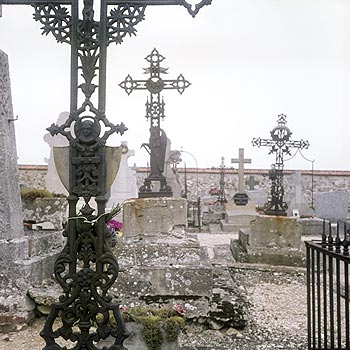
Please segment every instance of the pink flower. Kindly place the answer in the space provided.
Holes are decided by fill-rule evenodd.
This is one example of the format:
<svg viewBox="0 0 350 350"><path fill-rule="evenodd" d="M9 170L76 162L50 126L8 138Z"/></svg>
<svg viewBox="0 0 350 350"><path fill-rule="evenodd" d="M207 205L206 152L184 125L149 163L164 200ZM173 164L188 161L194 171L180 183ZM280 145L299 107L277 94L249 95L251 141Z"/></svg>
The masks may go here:
<svg viewBox="0 0 350 350"><path fill-rule="evenodd" d="M128 309L128 307L124 305L121 305L120 304L119 309L121 313L127 311Z"/></svg>
<svg viewBox="0 0 350 350"><path fill-rule="evenodd" d="M108 229L112 229L116 231L121 231L123 226L124 225L120 222L116 220L112 219L108 221L106 225Z"/></svg>
<svg viewBox="0 0 350 350"><path fill-rule="evenodd" d="M186 311L181 304L174 304L173 306L173 310L182 316L185 316L186 312Z"/></svg>

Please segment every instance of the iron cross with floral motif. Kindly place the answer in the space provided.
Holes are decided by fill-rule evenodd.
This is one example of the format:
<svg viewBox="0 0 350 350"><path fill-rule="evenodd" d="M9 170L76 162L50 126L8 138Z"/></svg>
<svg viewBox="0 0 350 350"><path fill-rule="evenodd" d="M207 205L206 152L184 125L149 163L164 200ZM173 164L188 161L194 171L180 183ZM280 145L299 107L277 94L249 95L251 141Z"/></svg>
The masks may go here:
<svg viewBox="0 0 350 350"><path fill-rule="evenodd" d="M43 350L63 350L67 348L77 350L126 350L123 344L128 335L119 309L119 305L113 302L109 290L117 278L119 269L117 260L106 238L109 213L105 213L108 185L116 174L110 171L111 158L116 158L118 152L106 146L107 139L114 133L123 134L127 129L124 123L114 124L106 117L106 75L107 47L112 43L121 44L126 36L136 35L136 25L144 19L146 7L152 5L179 5L185 7L193 18L203 6L211 4L211 0L202 0L193 5L185 0L99 0L98 20L96 20L94 0L0 0L0 5L31 5L34 9L34 19L41 23L42 34L52 34L57 42L68 44L71 50L70 87L70 111L68 119L61 125L52 124L48 129L52 135L63 134L69 141L69 147L61 153L62 167L68 180L66 184L68 191L69 212L68 223L64 231L67 243L55 262L54 274L63 291L58 302L53 304L41 334L46 344ZM100 340L110 339L109 347L100 345ZM78 199L83 199L83 206L77 210ZM93 199L97 202L95 209L90 201ZM110 323L112 317L116 323Z"/></svg>
<svg viewBox="0 0 350 350"><path fill-rule="evenodd" d="M145 59L151 65L147 68L144 68L144 73L150 75L149 79L139 80L134 80L129 74L126 79L118 85L125 90L129 96L133 90L148 90L150 94L150 99L146 103L146 117L150 122L150 138L149 143L142 144L146 149L150 155L150 175L145 179L144 184L139 190L139 198L152 197L168 197L172 196L172 188L166 183L166 179L163 174L164 169L167 139L165 132L160 126L160 119L164 119L165 115L164 110L165 103L161 93L164 90L177 90L181 95L190 84L181 74L175 79L163 79L160 74L167 74L167 68L160 67L165 58L154 48L150 54ZM157 182L159 185L157 191L152 190L152 183Z"/></svg>
<svg viewBox="0 0 350 350"><path fill-rule="evenodd" d="M270 147L269 155L270 154L276 153L276 160L270 171L269 176L271 183L271 197L267 204L266 202L264 213L268 215L286 216L287 204L283 201L284 193L283 180L284 154L291 155L291 148L302 149L307 149L309 146L309 142L304 140L297 141L291 139L292 132L290 130L286 125L286 115L280 114L277 121L278 125L270 133L272 139L253 138L252 145L260 147L265 146Z"/></svg>

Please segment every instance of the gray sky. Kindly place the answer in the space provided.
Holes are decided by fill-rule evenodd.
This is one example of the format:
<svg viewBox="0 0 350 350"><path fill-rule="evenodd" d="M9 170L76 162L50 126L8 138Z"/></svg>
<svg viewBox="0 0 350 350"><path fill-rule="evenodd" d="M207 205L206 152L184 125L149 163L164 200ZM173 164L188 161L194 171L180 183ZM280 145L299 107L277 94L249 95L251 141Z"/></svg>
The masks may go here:
<svg viewBox="0 0 350 350"><path fill-rule="evenodd" d="M245 148L245 156L252 159L251 168L269 168L275 157L267 154L269 149L253 147L250 142L255 137L270 138L270 132L277 124L277 115L283 113L287 115L287 125L293 133L294 140L307 139L310 143L309 149L302 152L305 157L315 161L315 169L350 170L350 119L350 1L344 0L213 0L211 6L205 6L194 20L181 6L169 6L147 7L145 20L137 25L137 36L125 38L123 45L110 45L108 49L107 117L115 123L124 122L129 129L123 136L112 137L111 143L116 146L124 139L137 155L129 160L131 164L147 165L148 155L140 146L149 139L149 124L144 116L147 91L135 91L129 96L117 85L129 74L135 79L145 79L142 68L149 64L143 59L155 48L167 58L162 65L169 68L167 79L176 78L181 72L192 84L181 96L175 91L164 91L166 117L161 124L172 143L172 149L183 149L196 157L198 167L219 166L224 155L226 167L231 167L230 159L238 157L238 148ZM69 45L56 43L52 36L41 36L40 24L33 20L31 6L3 6L3 16L0 20L0 49L9 54L14 112L20 119L16 122L17 148L20 164L44 164L44 158L49 156L49 148L43 140L46 127L57 120L59 113L69 110ZM311 169L311 164L298 155L285 164L286 169ZM189 167L195 166L193 158L184 152L183 159Z"/></svg>

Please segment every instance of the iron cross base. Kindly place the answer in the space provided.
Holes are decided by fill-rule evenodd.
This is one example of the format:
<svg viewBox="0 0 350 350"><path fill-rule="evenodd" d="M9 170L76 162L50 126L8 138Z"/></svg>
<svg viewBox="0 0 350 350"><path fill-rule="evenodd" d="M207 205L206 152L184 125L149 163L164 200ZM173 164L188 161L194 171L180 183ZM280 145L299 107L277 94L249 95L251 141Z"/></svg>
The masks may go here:
<svg viewBox="0 0 350 350"><path fill-rule="evenodd" d="M264 213L265 215L278 216L287 216L287 214L286 209L288 208L282 209L278 206L277 207L273 205L271 204L273 203L267 203L266 206L266 210L265 208ZM286 204L285 205L286 207Z"/></svg>
<svg viewBox="0 0 350 350"><path fill-rule="evenodd" d="M162 197L172 197L173 195L172 189L166 182L166 178L162 176L160 177L149 177L144 180L144 185L140 187L138 195L139 198ZM152 191L152 182L158 182L159 184L159 190L157 191Z"/></svg>

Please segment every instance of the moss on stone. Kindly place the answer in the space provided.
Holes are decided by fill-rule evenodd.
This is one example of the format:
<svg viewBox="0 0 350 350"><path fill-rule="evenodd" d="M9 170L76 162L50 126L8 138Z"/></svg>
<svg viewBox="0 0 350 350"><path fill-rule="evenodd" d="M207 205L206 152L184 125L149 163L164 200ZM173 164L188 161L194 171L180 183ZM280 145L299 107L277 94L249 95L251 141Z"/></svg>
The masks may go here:
<svg viewBox="0 0 350 350"><path fill-rule="evenodd" d="M161 308L157 309L149 307L136 307L128 309L121 314L125 322L134 322L142 325L142 336L147 346L148 350L160 350L164 341L172 342L176 341L180 333L185 328L185 319L177 314L175 311L170 308ZM112 313L111 312L109 321L112 325L116 325L116 321L115 321Z"/></svg>

